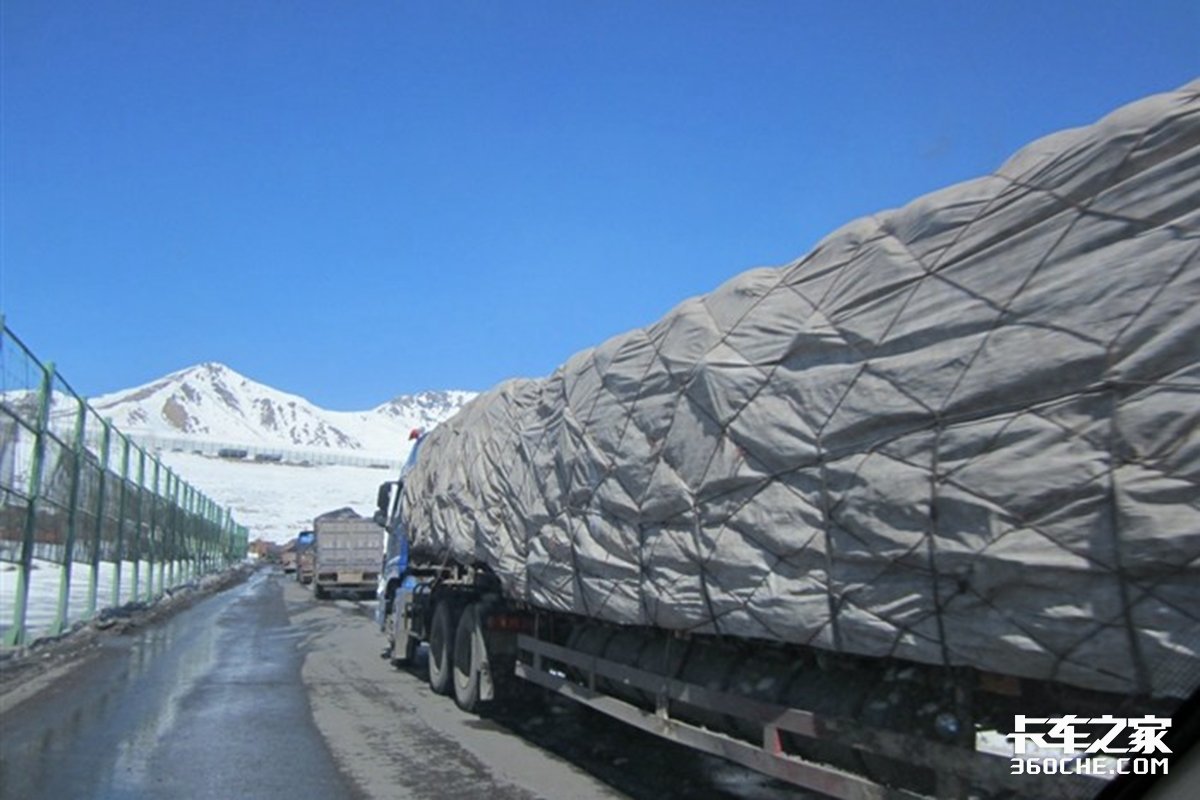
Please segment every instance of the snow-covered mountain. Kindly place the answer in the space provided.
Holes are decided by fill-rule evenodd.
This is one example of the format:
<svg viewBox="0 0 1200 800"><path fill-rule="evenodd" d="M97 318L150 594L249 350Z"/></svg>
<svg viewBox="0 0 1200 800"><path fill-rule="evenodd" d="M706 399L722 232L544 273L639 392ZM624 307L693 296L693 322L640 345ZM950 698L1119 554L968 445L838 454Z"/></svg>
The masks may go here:
<svg viewBox="0 0 1200 800"><path fill-rule="evenodd" d="M319 448L401 456L407 449L408 434L414 427L429 429L451 416L476 393L461 391L435 391L397 397L367 411L341 412L323 409L300 396L283 392L245 377L224 364L209 362L179 371L141 386L91 399L91 403L101 416L111 418L118 429L133 435L189 439L286 448Z"/></svg>

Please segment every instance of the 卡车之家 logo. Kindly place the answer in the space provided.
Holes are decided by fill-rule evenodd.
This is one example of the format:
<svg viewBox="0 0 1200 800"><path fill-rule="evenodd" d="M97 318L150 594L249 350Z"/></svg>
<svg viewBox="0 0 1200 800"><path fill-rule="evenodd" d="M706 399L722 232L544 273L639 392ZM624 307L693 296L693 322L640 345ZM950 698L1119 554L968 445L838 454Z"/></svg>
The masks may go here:
<svg viewBox="0 0 1200 800"><path fill-rule="evenodd" d="M1004 737L1013 743L1012 771L1017 774L1085 774L1105 776L1128 774L1167 774L1169 749L1163 739L1171 725L1171 719L1151 716L1137 717L1115 717L1111 715L1088 717L1069 715L1054 717L1037 717L1015 715L1013 732Z"/></svg>

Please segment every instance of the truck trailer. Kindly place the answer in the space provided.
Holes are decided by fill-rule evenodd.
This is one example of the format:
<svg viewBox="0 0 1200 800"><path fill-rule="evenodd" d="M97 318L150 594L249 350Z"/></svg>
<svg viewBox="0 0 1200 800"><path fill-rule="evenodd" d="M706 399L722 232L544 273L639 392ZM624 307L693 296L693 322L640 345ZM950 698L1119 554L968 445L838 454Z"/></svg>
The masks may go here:
<svg viewBox="0 0 1200 800"><path fill-rule="evenodd" d="M313 547L313 594L318 599L325 599L333 592L374 595L380 575L381 554L383 547L383 529L372 519L356 517L351 518L336 516L322 516L314 520L315 537Z"/></svg>
<svg viewBox="0 0 1200 800"><path fill-rule="evenodd" d="M660 322L576 355L547 379L510 381L480 396L419 441L397 480L381 486L377 519L389 531L378 618L397 664L428 643L428 684L467 711L481 711L526 684L557 692L643 729L836 798L1092 797L1110 783L1103 758L1173 759L1189 746L1186 719L1200 684L1200 97L1199 82L1124 107L1091 126L1052 135L1021 150L994 173L845 226L786 267L754 270L676 308ZM1038 757L1024 746L1061 744L1059 760Z"/></svg>

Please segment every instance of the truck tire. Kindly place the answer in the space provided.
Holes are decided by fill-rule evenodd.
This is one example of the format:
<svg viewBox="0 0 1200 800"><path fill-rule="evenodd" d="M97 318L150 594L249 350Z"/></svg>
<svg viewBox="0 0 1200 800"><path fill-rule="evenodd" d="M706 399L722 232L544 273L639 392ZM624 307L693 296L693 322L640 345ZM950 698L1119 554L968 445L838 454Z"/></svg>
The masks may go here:
<svg viewBox="0 0 1200 800"><path fill-rule="evenodd" d="M486 704L481 701L481 671L487 658L486 647L482 629L478 605L473 603L464 609L459 618L456 628L452 664L453 685L455 702L462 710L473 713L481 712Z"/></svg>
<svg viewBox="0 0 1200 800"><path fill-rule="evenodd" d="M428 678L430 687L436 693L449 696L453 686L452 671L454 636L455 630L451 604L444 600L437 603L431 620L429 638Z"/></svg>
<svg viewBox="0 0 1200 800"><path fill-rule="evenodd" d="M328 592L323 587L318 584L314 583L313 587L313 591L315 599L322 600L326 599L328 596Z"/></svg>

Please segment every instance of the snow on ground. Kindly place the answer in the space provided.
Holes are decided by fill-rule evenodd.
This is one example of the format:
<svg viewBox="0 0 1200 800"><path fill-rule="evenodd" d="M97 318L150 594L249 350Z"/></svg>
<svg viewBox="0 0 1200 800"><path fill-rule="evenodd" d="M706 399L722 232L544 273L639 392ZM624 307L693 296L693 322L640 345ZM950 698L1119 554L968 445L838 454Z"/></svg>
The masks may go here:
<svg viewBox="0 0 1200 800"><path fill-rule="evenodd" d="M248 527L251 540L259 538L283 544L302 530L311 528L314 517L324 512L348 506L363 516L372 516L379 483L396 478L390 470L358 466L329 465L305 466L226 459L180 452L161 452L161 462L219 504L231 508L235 521ZM61 567L53 562L36 561L31 577L26 626L32 638L49 632L58 607ZM73 564L69 606L69 623L86 618L90 576L90 565ZM17 579L17 565L0 562L0 636L12 625ZM97 608L112 607L116 565L102 562L98 575ZM132 561L121 564L121 595L116 606L132 600ZM140 588L144 595L148 569L144 562L140 569Z"/></svg>
<svg viewBox="0 0 1200 800"><path fill-rule="evenodd" d="M260 538L279 543L292 539L300 530L311 529L313 519L321 513L348 506L367 518L373 514L379 484L397 477L389 470L361 466L327 465L302 466L287 464L224 459L181 452L163 452L160 457L164 464L219 504L230 508L237 522L250 528L250 540Z"/></svg>
<svg viewBox="0 0 1200 800"><path fill-rule="evenodd" d="M63 567L53 562L35 559L31 575L26 616L26 627L30 640L49 633L57 612ZM113 602L113 589L117 568L115 564L102 562L97 573L97 610L133 601L133 562L125 561L120 566L120 593L117 602ZM72 565L68 609L68 624L87 618L91 565L76 563ZM17 564L1 563L0 568L0 637L12 626L19 568ZM149 562L141 562L138 569L140 599L146 598ZM154 577L155 587L160 582L157 564Z"/></svg>

